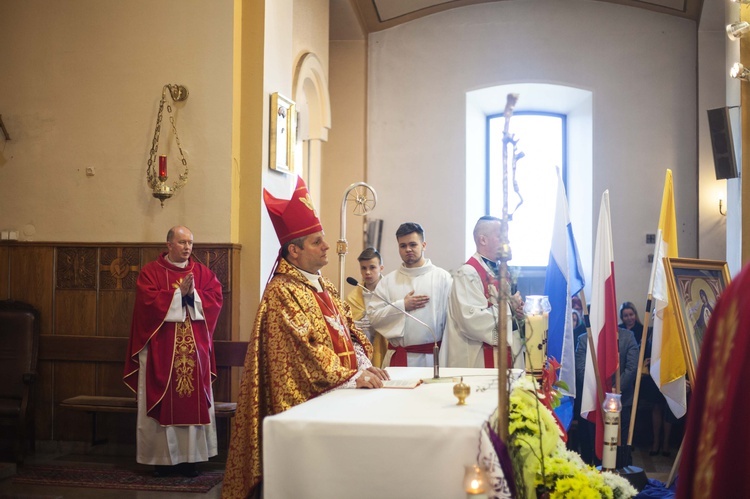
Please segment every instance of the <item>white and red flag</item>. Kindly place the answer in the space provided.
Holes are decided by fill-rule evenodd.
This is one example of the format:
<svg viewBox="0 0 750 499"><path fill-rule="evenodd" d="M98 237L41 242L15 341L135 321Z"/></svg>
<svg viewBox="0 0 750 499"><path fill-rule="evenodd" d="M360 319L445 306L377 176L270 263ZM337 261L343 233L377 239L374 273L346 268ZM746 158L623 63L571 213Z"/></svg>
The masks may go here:
<svg viewBox="0 0 750 499"><path fill-rule="evenodd" d="M602 196L595 247L594 264L592 275L592 294L590 316L591 333L596 351L596 359L604 393L613 391L614 376L619 366L618 342L617 333L618 329L617 304L615 290L615 275L609 197L608 189ZM603 438L602 400L598 398L596 378L592 357L589 353L586 358L581 410L581 415L596 424L595 452L598 458L602 458Z"/></svg>

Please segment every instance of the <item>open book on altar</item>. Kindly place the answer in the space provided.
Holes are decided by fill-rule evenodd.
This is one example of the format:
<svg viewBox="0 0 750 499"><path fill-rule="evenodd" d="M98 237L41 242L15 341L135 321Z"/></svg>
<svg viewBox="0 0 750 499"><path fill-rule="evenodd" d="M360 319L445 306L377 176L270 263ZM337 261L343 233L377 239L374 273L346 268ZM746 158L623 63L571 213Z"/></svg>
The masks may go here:
<svg viewBox="0 0 750 499"><path fill-rule="evenodd" d="M422 383L422 379L393 379L389 380L383 380L383 388L393 388L412 389L417 387Z"/></svg>

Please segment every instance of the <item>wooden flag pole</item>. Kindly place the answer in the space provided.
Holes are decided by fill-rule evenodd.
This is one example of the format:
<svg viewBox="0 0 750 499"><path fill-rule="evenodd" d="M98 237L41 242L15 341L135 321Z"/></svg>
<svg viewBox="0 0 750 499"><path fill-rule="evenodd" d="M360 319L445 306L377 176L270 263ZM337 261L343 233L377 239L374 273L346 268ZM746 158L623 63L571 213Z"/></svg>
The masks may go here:
<svg viewBox="0 0 750 499"><path fill-rule="evenodd" d="M639 353L639 360L637 370L633 402L631 410L631 416L629 428L628 440L627 445L631 446L632 442L640 389L643 362L645 354L645 346L648 340L648 330L651 318L651 311L657 267L659 261L658 258L662 250L663 239L659 230L649 282L648 288L646 309L644 318L643 331Z"/></svg>
<svg viewBox="0 0 750 499"><path fill-rule="evenodd" d="M584 320L587 328L588 344L588 350L591 356L595 375L597 390L599 408L601 408L604 401L604 394L597 359L595 346L593 340L593 336L591 332L591 328L588 309L585 297L585 292L581 290L580 294L584 316Z"/></svg>
<svg viewBox="0 0 750 499"><path fill-rule="evenodd" d="M629 425L628 440L627 445L632 446L633 435L638 404L641 381L643 373L643 365L645 353L645 347L648 340L648 330L650 323L652 300L652 295L649 293L646 306L646 310L643 323L643 332L641 340L641 344L639 350L639 357L635 385L633 402L631 410L631 416Z"/></svg>

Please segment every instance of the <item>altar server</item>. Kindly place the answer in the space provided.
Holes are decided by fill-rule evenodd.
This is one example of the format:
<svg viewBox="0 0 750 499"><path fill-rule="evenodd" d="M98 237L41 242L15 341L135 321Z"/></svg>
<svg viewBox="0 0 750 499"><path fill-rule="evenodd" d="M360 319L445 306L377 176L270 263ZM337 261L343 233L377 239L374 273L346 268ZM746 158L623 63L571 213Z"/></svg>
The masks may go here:
<svg viewBox="0 0 750 499"><path fill-rule="evenodd" d="M424 255L426 244L423 227L416 223L404 223L398 229L396 234L402 265L396 270L386 275L377 286L374 294L368 305L368 314L371 325L387 339L389 343L383 366L433 367L433 347L436 342L441 342L445 325L447 304L451 285L451 277L449 272L433 265ZM403 310L430 326L429 328L404 314Z"/></svg>

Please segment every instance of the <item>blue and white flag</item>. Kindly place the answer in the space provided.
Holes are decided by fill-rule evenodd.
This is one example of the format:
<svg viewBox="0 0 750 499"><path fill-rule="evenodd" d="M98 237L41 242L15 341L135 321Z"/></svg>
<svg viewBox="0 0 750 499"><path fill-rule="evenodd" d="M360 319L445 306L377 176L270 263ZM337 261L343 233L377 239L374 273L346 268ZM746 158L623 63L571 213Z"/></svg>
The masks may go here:
<svg viewBox="0 0 750 499"><path fill-rule="evenodd" d="M559 379L569 386L569 395L575 396L575 340L573 333L571 297L579 293L584 288L584 276L568 213L568 205L564 187L558 167L558 184L556 208L549 260L546 273L544 294L548 296L551 307L548 329L548 357L554 357L561 365Z"/></svg>

